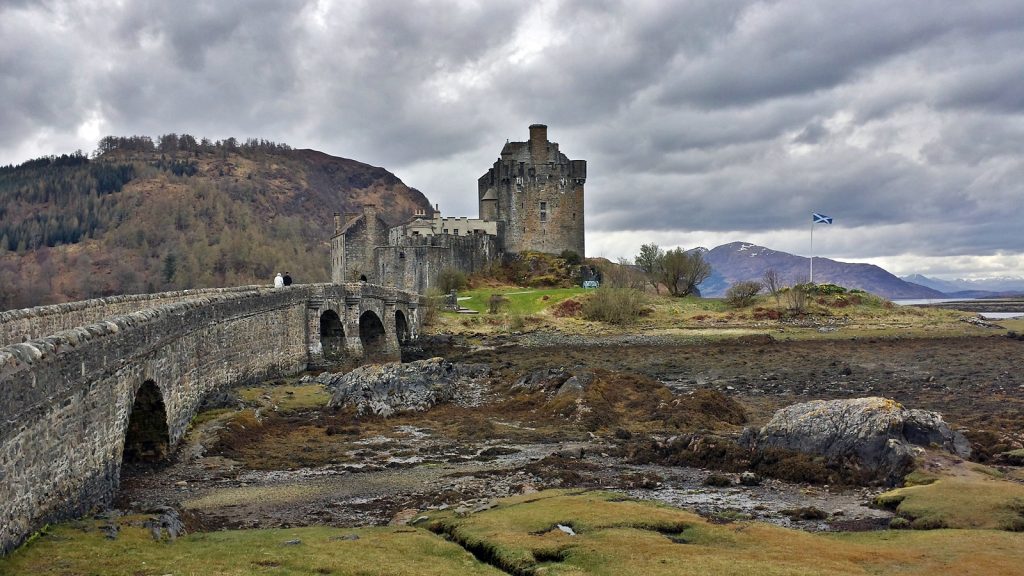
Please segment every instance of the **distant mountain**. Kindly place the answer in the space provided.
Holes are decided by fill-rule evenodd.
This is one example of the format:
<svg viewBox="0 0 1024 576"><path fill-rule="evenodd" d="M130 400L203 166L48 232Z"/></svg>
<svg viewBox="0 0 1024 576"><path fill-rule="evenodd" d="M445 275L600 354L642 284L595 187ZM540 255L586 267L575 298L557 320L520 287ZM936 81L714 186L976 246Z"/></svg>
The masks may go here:
<svg viewBox="0 0 1024 576"><path fill-rule="evenodd" d="M713 297L722 296L731 284L746 280L761 280L766 270L775 269L785 285L807 282L809 274L809 258L795 255L744 242L733 242L706 251L704 255L713 268L713 276L699 286L702 295ZM859 263L848 263L817 257L814 260L814 281L819 284L831 283L850 288L858 288L889 299L930 298L941 298L945 295L938 290L903 280L875 265Z"/></svg>
<svg viewBox="0 0 1024 576"><path fill-rule="evenodd" d="M945 293L951 293L956 292L962 289L953 282L930 278L919 274L900 277L902 280L930 288Z"/></svg>
<svg viewBox="0 0 1024 576"><path fill-rule="evenodd" d="M1001 277L981 279L967 279L945 280L932 278L919 274L902 277L903 280L927 286L958 297L981 297L1001 295L1014 295L1024 293L1024 278L1018 277Z"/></svg>
<svg viewBox="0 0 1024 576"><path fill-rule="evenodd" d="M288 271L300 282L329 280L329 241L335 212L357 212L366 203L376 204L383 219L394 225L419 210L432 211L427 198L385 169L311 150L299 150L263 140L213 142L171 134L152 140L144 136L104 138L93 158L79 153L39 159L0 169L0 310L123 293L185 288L270 283L275 272Z"/></svg>

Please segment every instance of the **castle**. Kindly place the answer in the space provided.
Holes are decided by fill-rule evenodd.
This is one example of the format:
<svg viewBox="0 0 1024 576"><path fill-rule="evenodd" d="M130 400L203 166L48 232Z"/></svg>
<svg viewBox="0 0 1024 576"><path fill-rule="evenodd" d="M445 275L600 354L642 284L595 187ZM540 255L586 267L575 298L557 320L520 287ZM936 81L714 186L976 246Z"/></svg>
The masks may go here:
<svg viewBox="0 0 1024 576"><path fill-rule="evenodd" d="M441 271L454 270L467 274L485 270L506 255L532 251L556 254L569 250L584 257L584 185L586 178L586 160L571 160L559 151L559 144L548 141L546 125L534 124L529 127L530 137L528 142L506 142L497 161L478 181L479 218L442 217L439 211L421 212L405 223L389 228L373 205L364 205L362 213L335 214L335 233L331 240L332 281L337 284L362 281L422 293L435 284Z"/></svg>

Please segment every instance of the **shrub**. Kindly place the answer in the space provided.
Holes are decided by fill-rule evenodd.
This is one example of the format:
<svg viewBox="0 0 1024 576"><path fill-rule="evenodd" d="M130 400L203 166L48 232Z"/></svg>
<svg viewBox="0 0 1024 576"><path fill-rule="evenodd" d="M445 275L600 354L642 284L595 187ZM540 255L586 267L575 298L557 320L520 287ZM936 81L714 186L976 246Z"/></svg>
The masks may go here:
<svg viewBox="0 0 1024 576"><path fill-rule="evenodd" d="M562 251L559 257L564 260L567 265L572 266L576 266L582 263L581 255L572 250L567 249Z"/></svg>
<svg viewBox="0 0 1024 576"><path fill-rule="evenodd" d="M641 316L646 302L643 292L634 288L624 288L600 287L582 304L582 313L586 319L622 325L631 323Z"/></svg>
<svg viewBox="0 0 1024 576"><path fill-rule="evenodd" d="M525 326L526 322L525 318L519 314L513 314L509 319L508 329L514 331L518 331L522 330Z"/></svg>
<svg viewBox="0 0 1024 576"><path fill-rule="evenodd" d="M795 286L785 289L783 293L787 309L793 312L800 313L806 311L808 296L807 285L795 285Z"/></svg>
<svg viewBox="0 0 1024 576"><path fill-rule="evenodd" d="M902 529L909 529L911 525L910 521L905 518L897 516L892 518L889 524L889 528L897 530Z"/></svg>
<svg viewBox="0 0 1024 576"><path fill-rule="evenodd" d="M447 294L454 290L460 290L466 287L466 275L458 270L450 268L440 271L438 278L438 287L442 293Z"/></svg>
<svg viewBox="0 0 1024 576"><path fill-rule="evenodd" d="M638 290L643 290L647 282L641 271L637 268L623 259L620 259L618 263L608 262L600 266L601 286L611 288L626 288Z"/></svg>
<svg viewBox="0 0 1024 576"><path fill-rule="evenodd" d="M565 282L563 278L553 274L544 274L535 276L529 278L527 285L534 288L541 287L557 287L563 285Z"/></svg>
<svg viewBox="0 0 1024 576"><path fill-rule="evenodd" d="M444 297L436 287L430 287L425 296L425 303L420 309L423 325L428 326L432 325L436 322L438 310L443 308L444 304Z"/></svg>
<svg viewBox="0 0 1024 576"><path fill-rule="evenodd" d="M552 314L556 317L575 317L581 315L583 306L580 301L575 299L567 299L552 307Z"/></svg>
<svg viewBox="0 0 1024 576"><path fill-rule="evenodd" d="M814 294L821 295L830 295L845 294L848 290L841 286L833 284L822 284L818 285L807 285L812 287L809 291L813 291Z"/></svg>
<svg viewBox="0 0 1024 576"><path fill-rule="evenodd" d="M508 302L507 298L501 294L492 294L489 299L488 304L488 310L489 314L495 314L499 312L501 308L505 306Z"/></svg>
<svg viewBox="0 0 1024 576"><path fill-rule="evenodd" d="M752 304L755 298L762 288L762 283L754 281L743 281L733 284L726 292L725 297L726 303L733 307L738 308L746 307Z"/></svg>

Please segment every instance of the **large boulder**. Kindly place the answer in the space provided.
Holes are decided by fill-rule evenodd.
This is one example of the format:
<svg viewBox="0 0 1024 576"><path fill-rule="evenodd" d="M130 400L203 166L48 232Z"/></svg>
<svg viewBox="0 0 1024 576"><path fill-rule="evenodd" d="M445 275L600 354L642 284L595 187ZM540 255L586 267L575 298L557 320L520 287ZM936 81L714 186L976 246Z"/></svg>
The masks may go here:
<svg viewBox="0 0 1024 576"><path fill-rule="evenodd" d="M482 403L485 386L483 380L490 373L487 364L469 364L451 363L439 357L408 363L392 363L365 365L346 373L323 373L315 379L333 393L328 406L352 406L358 414L372 414L386 416L405 411L424 411L437 404L450 403L472 406Z"/></svg>
<svg viewBox="0 0 1024 576"><path fill-rule="evenodd" d="M755 450L777 448L824 456L830 462L852 467L862 479L896 485L913 468L915 459L927 447L943 449L965 458L970 456L970 444L962 434L952 431L939 413L907 408L892 400L879 397L823 401L819 400L794 405L778 410L767 424L758 431L747 431L746 440Z"/></svg>

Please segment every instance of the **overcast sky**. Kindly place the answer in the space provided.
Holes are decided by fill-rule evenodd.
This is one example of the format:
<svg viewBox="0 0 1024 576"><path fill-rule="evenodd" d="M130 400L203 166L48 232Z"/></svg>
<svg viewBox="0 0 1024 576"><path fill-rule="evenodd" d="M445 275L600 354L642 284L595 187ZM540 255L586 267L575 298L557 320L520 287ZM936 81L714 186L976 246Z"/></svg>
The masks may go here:
<svg viewBox="0 0 1024 576"><path fill-rule="evenodd" d="M586 192L587 255L630 258L644 242L689 248L742 240L808 256L811 212L827 213L836 223L815 227L814 254L842 260L877 263L898 274L921 273L943 278L1024 275L1024 2L1017 0L692 1L601 0L536 2L261 0L238 2L174 0L64 1L0 0L0 165L77 149L91 152L102 135L185 133L213 138L261 137L385 167L438 203L445 214L476 216L476 180L495 161L505 140L526 140L530 123L544 123L569 158L588 160Z"/></svg>

